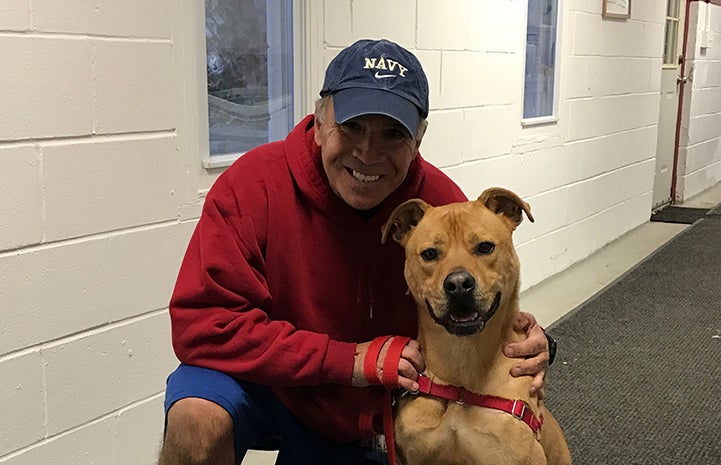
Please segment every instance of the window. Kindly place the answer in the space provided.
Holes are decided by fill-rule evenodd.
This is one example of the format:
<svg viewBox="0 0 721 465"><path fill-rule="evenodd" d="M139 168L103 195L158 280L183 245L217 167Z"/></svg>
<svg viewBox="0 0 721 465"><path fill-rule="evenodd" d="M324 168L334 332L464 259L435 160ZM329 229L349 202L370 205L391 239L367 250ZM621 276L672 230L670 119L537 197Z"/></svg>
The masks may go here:
<svg viewBox="0 0 721 465"><path fill-rule="evenodd" d="M205 0L206 55L207 63L209 146L211 162L232 159L252 148L267 142L284 138L293 126L293 63L292 0Z"/></svg>
<svg viewBox="0 0 721 465"><path fill-rule="evenodd" d="M676 67L678 64L678 45L677 41L680 19L680 10L679 6L680 0L668 0L665 24L665 37L663 59L663 65L666 67Z"/></svg>
<svg viewBox="0 0 721 465"><path fill-rule="evenodd" d="M558 0L528 0L527 32L524 89L523 119L546 118L554 116L556 79L556 51L558 6Z"/></svg>

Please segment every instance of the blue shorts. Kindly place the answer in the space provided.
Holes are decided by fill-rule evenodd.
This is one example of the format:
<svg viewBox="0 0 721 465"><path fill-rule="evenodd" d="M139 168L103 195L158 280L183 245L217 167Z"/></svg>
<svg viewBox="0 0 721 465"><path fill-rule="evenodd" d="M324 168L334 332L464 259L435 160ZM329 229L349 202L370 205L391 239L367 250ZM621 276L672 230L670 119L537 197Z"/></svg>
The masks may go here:
<svg viewBox="0 0 721 465"><path fill-rule="evenodd" d="M324 437L299 422L276 397L269 388L251 383L237 380L221 372L213 370L182 364L167 379L165 406L166 418L168 411L174 403L183 398L194 397L209 400L223 407L232 417L234 430L236 462L240 464L248 449L275 449L279 450L276 464L311 465L315 464L374 465L388 463L387 455L355 444L344 444L335 442Z"/></svg>

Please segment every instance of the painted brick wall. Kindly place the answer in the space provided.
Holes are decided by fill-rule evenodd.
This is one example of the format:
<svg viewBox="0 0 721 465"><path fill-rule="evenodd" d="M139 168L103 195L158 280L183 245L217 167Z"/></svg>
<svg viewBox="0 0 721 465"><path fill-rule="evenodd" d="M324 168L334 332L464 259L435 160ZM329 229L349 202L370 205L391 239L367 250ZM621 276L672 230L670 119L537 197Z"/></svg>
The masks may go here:
<svg viewBox="0 0 721 465"><path fill-rule="evenodd" d="M688 198L721 181L721 6L699 2L693 2L689 12L691 24L698 25L689 29L687 70L686 74L689 78L684 97L684 110L679 157L679 199Z"/></svg>
<svg viewBox="0 0 721 465"><path fill-rule="evenodd" d="M174 1L133 0L118 2L107 0L9 0L0 5L0 237L0 417L4 422L0 439L0 464L151 464L161 439L163 378L176 363L170 345L166 305L192 224L178 222L177 171L178 162L176 85L171 34Z"/></svg>

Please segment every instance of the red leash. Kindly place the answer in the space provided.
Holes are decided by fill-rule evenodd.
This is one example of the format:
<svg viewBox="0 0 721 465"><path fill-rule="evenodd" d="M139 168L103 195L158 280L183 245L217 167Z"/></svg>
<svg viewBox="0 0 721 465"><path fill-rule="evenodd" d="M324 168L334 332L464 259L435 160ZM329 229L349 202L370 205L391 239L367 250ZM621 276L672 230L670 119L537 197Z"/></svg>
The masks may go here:
<svg viewBox="0 0 721 465"><path fill-rule="evenodd" d="M392 391L389 391L384 402L383 421L383 431L385 436L386 450L389 462L390 465L396 465L396 457L393 420L393 404Z"/></svg>
<svg viewBox="0 0 721 465"><path fill-rule="evenodd" d="M391 389L399 388L398 379L398 366L403 349L410 340L410 337L398 336L381 336L374 339L370 344L363 362L364 374L368 382L372 385L382 385L388 389L383 401L383 422L386 423L386 417L390 414L391 428L392 432L392 406ZM364 436L372 436L378 434L375 421L377 411L368 410L361 412L359 419L359 429ZM382 377L378 377L377 366L379 356L382 349L389 339L391 339L382 367Z"/></svg>

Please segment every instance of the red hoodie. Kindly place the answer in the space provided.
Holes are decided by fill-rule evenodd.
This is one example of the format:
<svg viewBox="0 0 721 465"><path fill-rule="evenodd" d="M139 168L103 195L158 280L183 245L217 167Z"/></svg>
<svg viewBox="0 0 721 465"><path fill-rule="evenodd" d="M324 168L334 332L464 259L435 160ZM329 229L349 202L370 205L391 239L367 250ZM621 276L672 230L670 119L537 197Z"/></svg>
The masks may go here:
<svg viewBox="0 0 721 465"><path fill-rule="evenodd" d="M381 245L381 227L397 204L417 196L434 205L466 200L462 192L447 176L418 156L412 163L405 182L370 215L358 213L332 192L322 167L319 147L314 143L313 116L308 116L294 128L284 141L267 144L246 153L219 177L207 196L202 213L182 263L170 304L174 350L180 362L218 370L237 378L269 386L300 421L333 439L350 442L363 438L357 423L361 410L381 410L383 393L382 387L356 388L350 387L356 343L369 341L378 335L417 335L416 307L403 279L404 251L395 241Z"/></svg>

